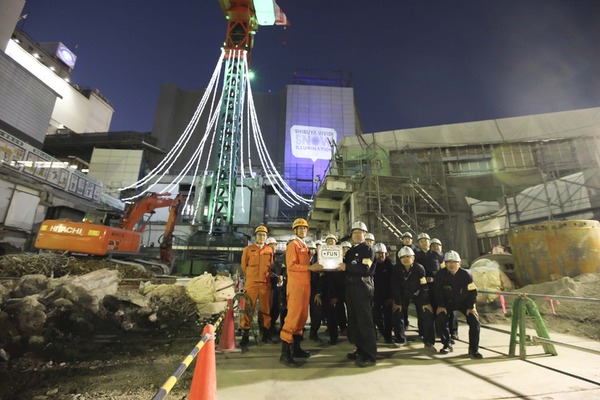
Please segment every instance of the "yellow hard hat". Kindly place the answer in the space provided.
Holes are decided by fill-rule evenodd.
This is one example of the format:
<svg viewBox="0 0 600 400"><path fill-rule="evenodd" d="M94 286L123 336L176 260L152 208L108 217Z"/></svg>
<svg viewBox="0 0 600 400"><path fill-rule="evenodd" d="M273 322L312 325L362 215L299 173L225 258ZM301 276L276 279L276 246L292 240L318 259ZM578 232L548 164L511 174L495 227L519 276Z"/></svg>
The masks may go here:
<svg viewBox="0 0 600 400"><path fill-rule="evenodd" d="M306 220L302 218L297 218L293 223L292 229L294 229L298 227L303 227L303 226L308 228L309 226Z"/></svg>
<svg viewBox="0 0 600 400"><path fill-rule="evenodd" d="M268 235L268 230L265 226L261 225L257 227L254 232L255 234L261 232L266 233L264 234Z"/></svg>

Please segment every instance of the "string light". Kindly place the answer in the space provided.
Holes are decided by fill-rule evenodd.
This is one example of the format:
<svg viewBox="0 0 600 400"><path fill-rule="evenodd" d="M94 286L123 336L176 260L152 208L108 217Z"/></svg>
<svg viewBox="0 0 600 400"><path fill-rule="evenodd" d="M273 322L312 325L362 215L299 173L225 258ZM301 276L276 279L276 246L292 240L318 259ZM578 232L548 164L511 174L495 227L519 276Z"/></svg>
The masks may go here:
<svg viewBox="0 0 600 400"><path fill-rule="evenodd" d="M192 135L209 102L207 123L192 155L179 173L165 188L166 193L176 190L183 179L191 175L193 183L197 182L206 145L209 142L204 168L201 172L200 187L197 193L205 187L206 179L210 175L209 164L218 134L224 135L227 129L233 138L229 149L224 149L226 140L221 140L219 152L219 165L228 165L227 183L229 204L236 200L231 195L236 184L235 160L239 161L242 210L245 214L244 202L245 177L255 178L251 148L255 146L259 162L269 183L282 202L289 207L301 204L310 205L313 201L299 195L288 185L275 166L270 156L261 131L254 103L249 76L250 72L248 68L247 51L222 49L221 54L206 90L192 117L181 135L172 148L158 165L143 178L119 190L146 188L135 195L122 200L130 201L143 196L160 183L187 147L193 145ZM186 197L183 210L193 210L193 220L197 220L198 212L203 209L202 196L198 193L195 204L190 206L192 191ZM220 97L217 92L224 60L225 73ZM221 175L213 171L216 188L221 182ZM209 216L210 224L208 231L212 231L215 222L213 216ZM218 190L214 190L210 201L215 202ZM238 85L227 86L224 82L230 82L233 78ZM222 121L218 121L220 110L225 110ZM220 125L223 132L217 132ZM229 89L236 92L226 93ZM225 164L227 156L230 162ZM223 101L227 102L222 109Z"/></svg>

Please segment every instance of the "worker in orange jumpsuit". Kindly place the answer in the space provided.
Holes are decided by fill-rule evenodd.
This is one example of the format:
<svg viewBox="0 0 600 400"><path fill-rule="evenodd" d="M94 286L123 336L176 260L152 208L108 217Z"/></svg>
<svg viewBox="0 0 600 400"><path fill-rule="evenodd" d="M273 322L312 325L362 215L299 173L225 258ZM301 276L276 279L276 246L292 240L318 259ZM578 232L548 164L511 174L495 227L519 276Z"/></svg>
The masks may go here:
<svg viewBox="0 0 600 400"><path fill-rule="evenodd" d="M298 218L293 223L292 228L297 238L288 243L286 250L287 284L287 305L288 311L280 335L282 342L282 350L279 362L290 367L297 367L301 365L292 358L309 358L311 353L300 348L304 326L308 317L308 313L310 297L310 273L311 269L309 252L305 240L308 234L309 225L304 218Z"/></svg>
<svg viewBox="0 0 600 400"><path fill-rule="evenodd" d="M244 249L241 261L242 270L245 278L245 291L250 300L252 312L254 311L258 298L260 305L260 313L263 325L261 329L263 336L263 341L269 341L270 337L271 318L270 313L271 291L270 271L274 258L274 254L272 248L265 243L268 235L268 231L266 227L261 225L255 229L255 242ZM249 340L250 321L251 316L244 314L241 322L241 326L243 330L240 347L247 347Z"/></svg>

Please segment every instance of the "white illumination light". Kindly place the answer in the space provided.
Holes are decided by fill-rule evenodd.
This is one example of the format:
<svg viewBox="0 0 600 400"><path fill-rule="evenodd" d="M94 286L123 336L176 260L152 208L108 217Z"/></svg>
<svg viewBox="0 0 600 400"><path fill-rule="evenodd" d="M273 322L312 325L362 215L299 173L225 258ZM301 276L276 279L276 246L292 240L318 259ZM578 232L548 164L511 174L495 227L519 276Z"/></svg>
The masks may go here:
<svg viewBox="0 0 600 400"><path fill-rule="evenodd" d="M162 179L188 146L195 146L195 151L181 171L166 188L160 190L168 193L176 190L184 177L192 175L192 182L201 181L200 187L204 189L207 178L211 178L209 165L218 135L217 131L219 112L222 108L235 114L224 116L235 121L241 121L241 126L232 125L233 133L239 140L239 167L242 180L247 176L254 179L251 156L251 146L255 146L263 172L276 193L286 205L310 204L312 200L306 199L294 192L279 173L272 161L262 135L253 101L246 51L222 49L221 54L206 90L194 114L183 132L173 147L156 167L140 180L120 190L145 188L136 195L122 200L128 201L138 198L154 190L154 188ZM224 71L237 71L236 79L242 82L232 100L229 96L227 101L233 101L234 107L221 108L224 97L223 88L219 97L217 92L223 64L225 60ZM207 124L202 135L198 137L191 137L209 102ZM202 204L189 205L191 192L186 198L183 210L193 208L195 220L199 211L206 214L206 209ZM232 194L236 177L231 169L228 174L227 186ZM222 148L219 153L221 158L220 162L224 165L223 157L227 156L230 160L235 158L233 152L233 145L226 155ZM202 171L200 164L203 157L206 161ZM241 99L242 108L237 110L237 106ZM210 216L210 231L214 221ZM208 140L207 156L204 151ZM244 190L241 193L243 205ZM219 176L215 184L219 184ZM197 202L202 199L198 195ZM222 147L226 141L221 141Z"/></svg>

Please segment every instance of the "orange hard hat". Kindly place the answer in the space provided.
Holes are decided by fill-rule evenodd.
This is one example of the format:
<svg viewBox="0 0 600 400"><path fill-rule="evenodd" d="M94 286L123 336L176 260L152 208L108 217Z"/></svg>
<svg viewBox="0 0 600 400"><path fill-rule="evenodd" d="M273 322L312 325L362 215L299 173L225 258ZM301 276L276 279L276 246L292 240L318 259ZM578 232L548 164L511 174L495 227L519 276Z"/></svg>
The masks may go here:
<svg viewBox="0 0 600 400"><path fill-rule="evenodd" d="M255 234L261 232L266 233L264 234L268 235L268 229L263 225L261 225L257 227L254 232Z"/></svg>
<svg viewBox="0 0 600 400"><path fill-rule="evenodd" d="M293 223L292 229L294 229L298 227L302 227L303 226L308 228L309 226L306 220L302 218L297 218Z"/></svg>

